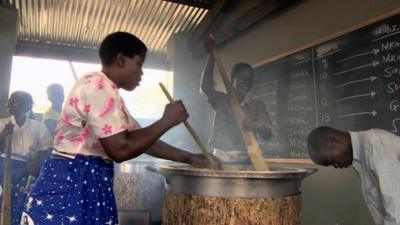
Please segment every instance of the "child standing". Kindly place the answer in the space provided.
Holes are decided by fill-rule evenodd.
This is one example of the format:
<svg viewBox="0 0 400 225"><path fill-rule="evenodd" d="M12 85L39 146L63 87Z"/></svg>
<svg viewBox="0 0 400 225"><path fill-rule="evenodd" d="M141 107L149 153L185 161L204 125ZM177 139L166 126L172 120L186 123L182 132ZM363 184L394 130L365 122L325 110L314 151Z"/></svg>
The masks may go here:
<svg viewBox="0 0 400 225"><path fill-rule="evenodd" d="M8 118L0 119L0 152L5 151L7 135L11 137L11 161L12 167L11 171L12 183L11 198L12 218L12 224L19 224L24 206L24 202L26 197L26 191L38 172L40 163L39 156L43 155L50 147L48 142L49 136L47 129L42 123L36 120L32 119L32 113L33 101L32 97L29 93L22 91L16 91L11 94L7 103L7 109L10 115ZM3 183L5 160L5 154L0 154L0 182L2 187ZM3 193L0 191L1 199ZM1 187L0 190L4 189Z"/></svg>

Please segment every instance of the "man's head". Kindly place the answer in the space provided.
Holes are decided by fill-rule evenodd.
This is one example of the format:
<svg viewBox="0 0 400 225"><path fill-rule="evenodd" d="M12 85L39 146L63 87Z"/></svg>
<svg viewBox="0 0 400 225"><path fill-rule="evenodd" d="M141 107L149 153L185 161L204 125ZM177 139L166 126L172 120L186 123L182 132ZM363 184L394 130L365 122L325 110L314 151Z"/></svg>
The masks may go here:
<svg viewBox="0 0 400 225"><path fill-rule="evenodd" d="M28 93L23 91L14 91L10 96L7 103L7 107L9 114L13 115L16 117L26 115L27 112L31 112L33 105L33 100L32 96Z"/></svg>
<svg viewBox="0 0 400 225"><path fill-rule="evenodd" d="M47 93L48 99L52 104L57 106L61 106L64 100L64 91L63 86L57 83L52 83L54 84L50 84L47 88Z"/></svg>
<svg viewBox="0 0 400 225"><path fill-rule="evenodd" d="M103 71L107 71L106 73L113 82L119 87L129 91L138 86L141 79L141 75L143 74L142 67L146 57L147 48L143 42L135 36L129 33L123 32L116 32L107 36L102 42L99 49L99 55L103 67Z"/></svg>
<svg viewBox="0 0 400 225"><path fill-rule="evenodd" d="M311 159L317 164L325 166L329 166L331 165L337 168L345 168L352 164L353 156L350 135L347 133L328 127L318 127L310 132L308 139L308 151Z"/></svg>
<svg viewBox="0 0 400 225"><path fill-rule="evenodd" d="M244 63L236 63L232 69L231 76L231 80L232 86L235 92L239 99L243 99L246 95L251 89L253 84L253 79L254 73L253 69L250 64Z"/></svg>

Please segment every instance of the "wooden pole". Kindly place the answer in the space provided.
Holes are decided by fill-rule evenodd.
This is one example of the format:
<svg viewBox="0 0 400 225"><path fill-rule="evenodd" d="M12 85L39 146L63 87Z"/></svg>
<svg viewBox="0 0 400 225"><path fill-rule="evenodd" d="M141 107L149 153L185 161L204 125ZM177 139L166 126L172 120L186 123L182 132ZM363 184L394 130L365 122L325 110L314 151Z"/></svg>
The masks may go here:
<svg viewBox="0 0 400 225"><path fill-rule="evenodd" d="M201 149L202 153L208 162L212 169L216 170L220 170L222 168L219 168L218 163L209 155L207 150L201 141L198 135L197 134L188 122L185 119L184 124L188 131L195 141L199 147ZM169 101L170 102L174 102L174 100L166 88L162 83L159 83L159 85Z"/></svg>
<svg viewBox="0 0 400 225"><path fill-rule="evenodd" d="M1 225L11 225L11 206L12 208L11 201L12 182L11 177L11 148L12 150L11 141L11 135L9 135L6 140L6 155L3 174L3 188L2 195L1 216Z"/></svg>
<svg viewBox="0 0 400 225"><path fill-rule="evenodd" d="M75 81L79 80L78 79L78 76L74 67L71 61L68 61L71 71Z"/></svg>
<svg viewBox="0 0 400 225"><path fill-rule="evenodd" d="M243 138L250 158L255 170L260 171L265 171L270 169L263 159L262 152L260 147L257 141L255 136L252 131L242 129L241 124L246 120L246 116L232 88L227 74L223 64L220 58L217 53L216 49L214 48L211 53L217 65L223 82L225 86L226 90L231 102L235 117L239 125L241 132Z"/></svg>

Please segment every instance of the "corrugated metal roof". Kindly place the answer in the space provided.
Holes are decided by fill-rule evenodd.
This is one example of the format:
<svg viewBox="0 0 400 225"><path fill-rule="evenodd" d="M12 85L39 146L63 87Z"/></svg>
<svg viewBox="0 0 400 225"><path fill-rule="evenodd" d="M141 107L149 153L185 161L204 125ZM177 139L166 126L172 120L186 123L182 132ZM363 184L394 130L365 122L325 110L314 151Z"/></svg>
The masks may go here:
<svg viewBox="0 0 400 225"><path fill-rule="evenodd" d="M19 23L18 40L22 42L30 42L41 45L47 45L79 48L96 49L101 41L106 35L115 31L126 31L134 34L144 41L148 47L150 52L157 56L165 56L166 52L166 44L171 35L175 33L190 34L196 27L207 13L208 9L216 0L176 1L150 0L1 0L1 5L16 8L19 12Z"/></svg>

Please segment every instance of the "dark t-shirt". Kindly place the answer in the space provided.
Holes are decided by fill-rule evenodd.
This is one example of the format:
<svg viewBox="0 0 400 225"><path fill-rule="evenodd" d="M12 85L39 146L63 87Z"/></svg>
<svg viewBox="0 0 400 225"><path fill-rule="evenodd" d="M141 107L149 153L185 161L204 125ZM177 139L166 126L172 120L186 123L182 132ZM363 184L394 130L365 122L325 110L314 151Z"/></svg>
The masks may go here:
<svg viewBox="0 0 400 225"><path fill-rule="evenodd" d="M232 106L228 95L224 93L216 91L213 96L208 96L208 102L214 110L214 117L212 135L209 142L214 148L230 151L235 150L245 151L246 149L238 124L235 118ZM270 129L271 123L265 105L261 102L250 99L242 107L246 115L255 127L259 130L264 128L266 129ZM255 132L259 141L267 141L271 137L260 132Z"/></svg>

